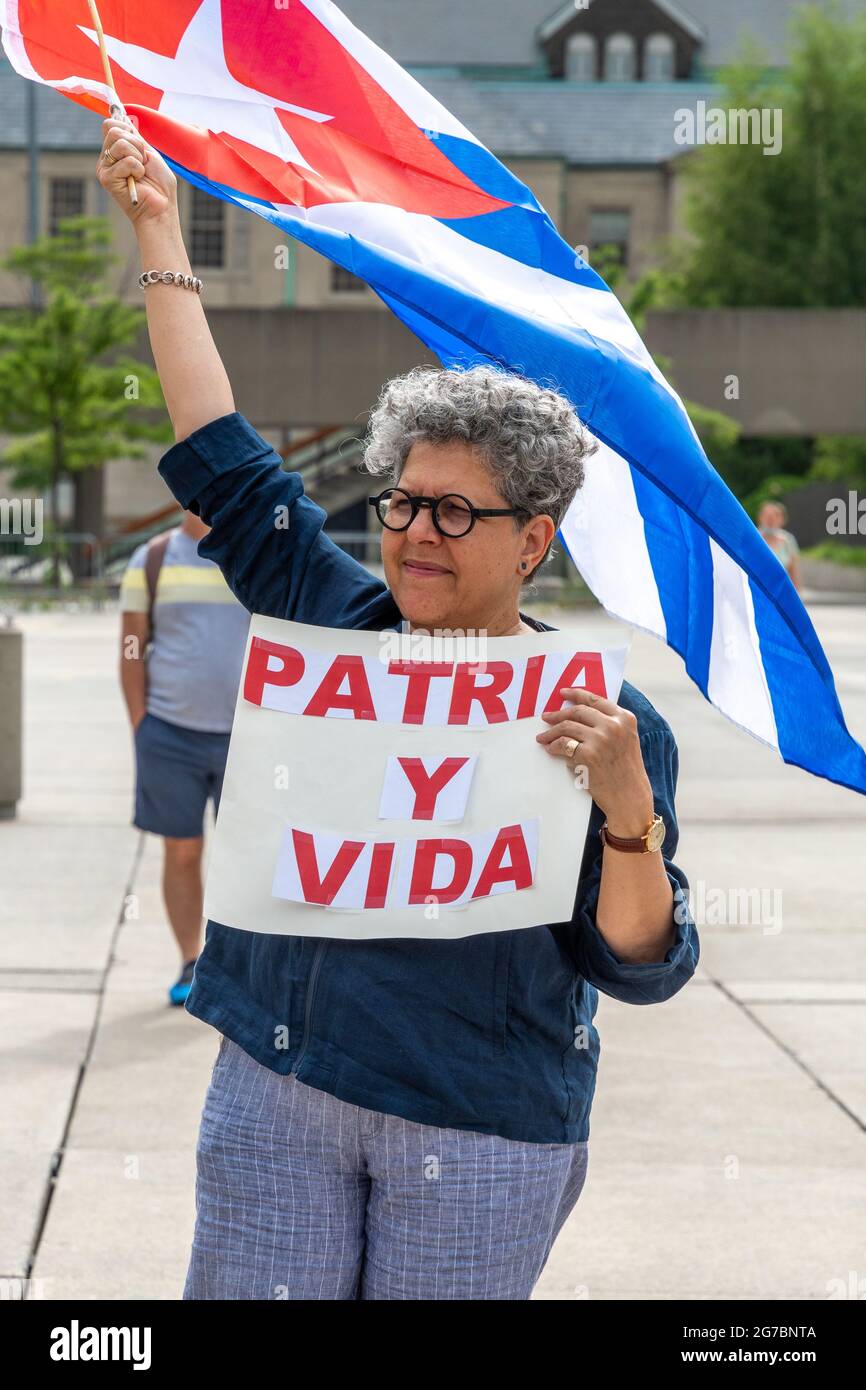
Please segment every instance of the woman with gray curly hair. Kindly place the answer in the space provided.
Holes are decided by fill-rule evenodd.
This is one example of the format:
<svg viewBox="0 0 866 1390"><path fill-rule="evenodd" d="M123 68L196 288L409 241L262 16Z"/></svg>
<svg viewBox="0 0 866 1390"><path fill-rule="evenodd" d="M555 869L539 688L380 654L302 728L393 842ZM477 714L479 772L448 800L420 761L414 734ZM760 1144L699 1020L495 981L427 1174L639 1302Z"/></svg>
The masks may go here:
<svg viewBox="0 0 866 1390"><path fill-rule="evenodd" d="M585 1181L599 1042L593 1023L599 990L625 1003L646 1004L670 999L695 972L699 943L684 894L688 881L675 864L677 749L669 727L642 694L625 681L616 703L579 689L526 735L573 774L578 743L593 799L572 917L567 921L452 939L329 940L241 931L210 921L186 1008L222 1034L202 1117L197 1152L197 1216L185 1299L528 1299ZM523 588L544 562L593 448L569 402L555 391L485 366L462 371L420 368L387 384L371 418L366 467L386 485L370 501L382 526L383 583L338 548L323 531L325 513L304 495L302 484L237 410L195 289L178 222L174 176L135 131L109 119L97 176L134 223L144 271L159 267L175 273L145 278L148 330L177 441L159 467L180 502L212 527L199 552L219 565L238 599L252 611L336 628L480 632L499 637L550 629L520 610ZM138 204L129 205L127 176L137 180Z"/></svg>

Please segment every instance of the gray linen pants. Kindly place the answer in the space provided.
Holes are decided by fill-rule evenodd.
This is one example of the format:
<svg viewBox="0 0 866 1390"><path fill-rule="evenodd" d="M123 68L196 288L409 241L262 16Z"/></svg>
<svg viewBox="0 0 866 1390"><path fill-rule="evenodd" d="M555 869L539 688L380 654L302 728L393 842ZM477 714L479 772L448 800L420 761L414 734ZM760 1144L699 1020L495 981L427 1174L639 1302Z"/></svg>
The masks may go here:
<svg viewBox="0 0 866 1390"><path fill-rule="evenodd" d="M424 1125L354 1105L261 1065L230 1040L223 1037L205 1101L197 1149L196 1228L183 1298L226 1300L528 1300L561 1227L580 1196L587 1172L588 1142L546 1144L519 1142L478 1132Z"/></svg>

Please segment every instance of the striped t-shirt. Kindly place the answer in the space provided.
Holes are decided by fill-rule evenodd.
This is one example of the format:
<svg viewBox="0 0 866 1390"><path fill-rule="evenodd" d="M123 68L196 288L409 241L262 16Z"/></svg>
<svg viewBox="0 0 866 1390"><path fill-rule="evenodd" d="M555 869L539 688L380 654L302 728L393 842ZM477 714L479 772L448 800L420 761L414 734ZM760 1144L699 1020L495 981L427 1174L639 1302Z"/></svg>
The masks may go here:
<svg viewBox="0 0 866 1390"><path fill-rule="evenodd" d="M198 555L198 542L177 528L171 535L159 573L153 615L153 640L147 662L147 712L178 726L208 732L227 732L231 729L250 617L229 589L217 564ZM149 598L145 569L146 543L133 553L121 584L120 601L122 611L148 612Z"/></svg>

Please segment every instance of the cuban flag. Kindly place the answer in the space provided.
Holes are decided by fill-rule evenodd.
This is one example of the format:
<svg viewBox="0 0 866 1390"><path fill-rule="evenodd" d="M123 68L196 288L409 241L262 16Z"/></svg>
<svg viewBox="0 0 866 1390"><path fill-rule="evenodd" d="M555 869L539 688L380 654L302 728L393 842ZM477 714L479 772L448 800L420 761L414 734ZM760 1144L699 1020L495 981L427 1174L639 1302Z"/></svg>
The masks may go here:
<svg viewBox="0 0 866 1390"><path fill-rule="evenodd" d="M599 445L559 536L585 582L610 614L657 636L679 653L693 682L724 715L799 768L866 793L866 756L847 728L829 665L811 622L782 565L706 457L681 401L659 370L613 292L562 238L536 198L456 119L327 0L161 0L157 5L101 0L100 13L118 95L148 142L160 151L180 177L249 210L361 277L447 367L490 362L563 391ZM86 0L0 0L4 48L18 73L54 87L104 115L110 102Z"/></svg>

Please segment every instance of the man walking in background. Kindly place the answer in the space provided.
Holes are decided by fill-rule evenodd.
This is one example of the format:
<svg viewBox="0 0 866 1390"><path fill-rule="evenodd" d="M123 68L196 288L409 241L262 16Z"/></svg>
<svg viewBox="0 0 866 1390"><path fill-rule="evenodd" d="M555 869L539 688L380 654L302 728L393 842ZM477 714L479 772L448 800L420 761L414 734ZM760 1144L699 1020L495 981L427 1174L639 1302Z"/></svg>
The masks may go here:
<svg viewBox="0 0 866 1390"><path fill-rule="evenodd" d="M181 974L169 991L170 1003L181 1006L188 996L201 943L203 904L202 864L204 816L208 798L218 807L250 616L234 597L216 564L198 555L198 543L211 529L188 511L181 526L152 539L134 552L121 583L122 631L120 665L121 684L133 730L136 758L135 827L164 838L163 892L166 911L181 954Z"/></svg>

